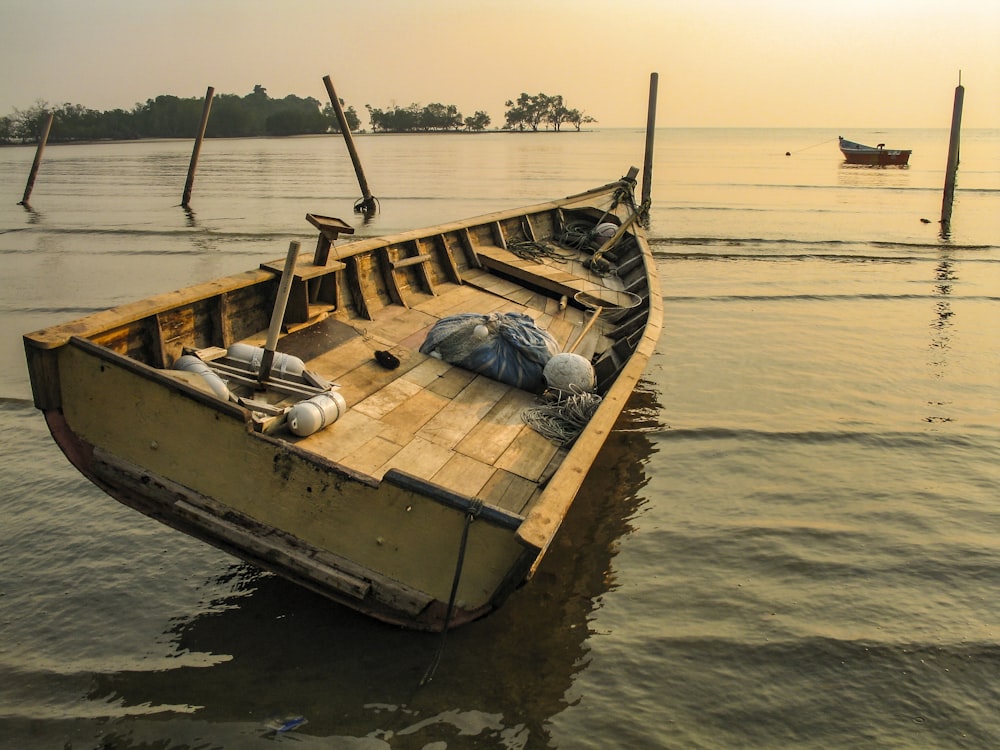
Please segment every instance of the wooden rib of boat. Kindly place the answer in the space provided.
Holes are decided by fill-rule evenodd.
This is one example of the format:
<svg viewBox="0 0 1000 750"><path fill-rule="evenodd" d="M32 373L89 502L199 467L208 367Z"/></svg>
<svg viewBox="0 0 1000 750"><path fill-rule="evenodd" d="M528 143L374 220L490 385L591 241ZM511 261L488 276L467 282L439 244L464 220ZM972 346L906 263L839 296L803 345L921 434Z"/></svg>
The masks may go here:
<svg viewBox="0 0 1000 750"><path fill-rule="evenodd" d="M635 169L619 181L566 198L380 238L336 243L353 229L340 220L308 214L319 234L312 258L289 256L253 270L124 305L24 336L34 401L64 453L87 478L122 503L250 562L384 621L427 630L442 630L474 619L496 608L535 571L653 351L661 329L662 301L653 260L632 194ZM517 387L419 351L433 324L457 313L495 314L524 313L559 343L592 363L599 402L579 436L563 445L523 422L524 409L552 401L552 394ZM326 398L322 430L292 432L291 409ZM581 237L610 222L614 235L581 249Z"/></svg>
<svg viewBox="0 0 1000 750"><path fill-rule="evenodd" d="M840 149L847 163L852 164L874 166L907 166L912 150L886 149L884 144L879 144L874 147L868 146L844 139L842 136L838 136Z"/></svg>

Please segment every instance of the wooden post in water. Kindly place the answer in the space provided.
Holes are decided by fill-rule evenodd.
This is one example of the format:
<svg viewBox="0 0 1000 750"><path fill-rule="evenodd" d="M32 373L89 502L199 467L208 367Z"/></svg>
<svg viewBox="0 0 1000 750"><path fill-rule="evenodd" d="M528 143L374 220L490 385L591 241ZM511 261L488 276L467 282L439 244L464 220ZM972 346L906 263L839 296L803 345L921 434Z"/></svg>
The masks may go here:
<svg viewBox="0 0 1000 750"><path fill-rule="evenodd" d="M30 195L33 189L34 184L53 121L54 117L54 113L49 113L46 123L40 136L33 163L29 175L22 200L18 204L28 206Z"/></svg>
<svg viewBox="0 0 1000 750"><path fill-rule="evenodd" d="M330 76L326 75L323 80L335 114L350 155L362 193L362 197L355 205L353 209L357 212L371 213L375 211L377 206L377 200L372 196L358 155L353 140L352 135L339 99L336 94Z"/></svg>
<svg viewBox="0 0 1000 750"><path fill-rule="evenodd" d="M955 90L952 122L950 136L948 158L942 206L941 219L942 228L946 231L951 219L957 172L959 161L959 148L962 113L964 98L964 88L961 84L961 72L959 78L959 84Z"/></svg>
<svg viewBox="0 0 1000 750"><path fill-rule="evenodd" d="M201 119L189 166L187 178L183 194L181 206L188 209L192 190L194 178L200 152L210 113L212 99L214 95L214 88L209 86L206 92Z"/></svg>
<svg viewBox="0 0 1000 750"><path fill-rule="evenodd" d="M644 165L641 199L644 204L650 200L652 176L653 149L656 113L658 73L652 72L650 78L646 132Z"/></svg>

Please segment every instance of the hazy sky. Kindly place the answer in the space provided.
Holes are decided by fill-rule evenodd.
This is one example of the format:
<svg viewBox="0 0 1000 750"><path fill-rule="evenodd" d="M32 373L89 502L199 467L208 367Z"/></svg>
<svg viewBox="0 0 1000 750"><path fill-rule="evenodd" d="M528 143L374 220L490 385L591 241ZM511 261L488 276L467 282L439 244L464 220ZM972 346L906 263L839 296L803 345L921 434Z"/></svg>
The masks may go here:
<svg viewBox="0 0 1000 750"><path fill-rule="evenodd" d="M273 98L293 94L328 101L321 77L330 74L339 95L366 120L364 104L380 108L437 102L456 105L465 116L484 109L496 125L503 124L504 102L524 92L563 95L567 106L580 109L606 127L644 125L649 72L659 72L658 126L948 127L960 69L965 90L964 127L1000 127L1000 0L0 0L0 116L42 101L52 104L72 103L99 110L131 107L159 94L201 98L209 85L218 93L246 94L261 83Z"/></svg>

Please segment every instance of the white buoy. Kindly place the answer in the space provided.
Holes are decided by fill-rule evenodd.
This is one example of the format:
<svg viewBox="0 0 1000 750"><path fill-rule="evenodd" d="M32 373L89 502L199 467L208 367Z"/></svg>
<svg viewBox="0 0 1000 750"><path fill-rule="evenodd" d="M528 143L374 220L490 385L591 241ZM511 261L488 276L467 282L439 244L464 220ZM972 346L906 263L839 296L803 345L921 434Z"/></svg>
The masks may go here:
<svg viewBox="0 0 1000 750"><path fill-rule="evenodd" d="M565 352L554 355L543 368L543 375L547 384L551 388L565 392L570 392L576 389L584 391L592 391L596 384L594 369L588 360L582 356L574 353Z"/></svg>
<svg viewBox="0 0 1000 750"><path fill-rule="evenodd" d="M300 402L291 407L286 416L288 427L293 434L303 437L310 435L322 429L336 421L347 409L346 402L339 392L329 391Z"/></svg>
<svg viewBox="0 0 1000 750"><path fill-rule="evenodd" d="M179 370L189 372L200 375L211 390L219 398L227 402L231 394L227 385L203 360L193 355L183 355L175 361L173 368Z"/></svg>
<svg viewBox="0 0 1000 750"><path fill-rule="evenodd" d="M265 349L242 343L238 343L230 346L226 352L231 359L250 365L250 371L255 373L259 371L264 357ZM271 370L281 377L288 375L301 375L305 369L305 363L297 357L285 353L275 352L272 364Z"/></svg>
<svg viewBox="0 0 1000 750"><path fill-rule="evenodd" d="M595 239L602 244L613 237L616 233L618 229L618 225L610 222L604 222L596 226L594 230Z"/></svg>

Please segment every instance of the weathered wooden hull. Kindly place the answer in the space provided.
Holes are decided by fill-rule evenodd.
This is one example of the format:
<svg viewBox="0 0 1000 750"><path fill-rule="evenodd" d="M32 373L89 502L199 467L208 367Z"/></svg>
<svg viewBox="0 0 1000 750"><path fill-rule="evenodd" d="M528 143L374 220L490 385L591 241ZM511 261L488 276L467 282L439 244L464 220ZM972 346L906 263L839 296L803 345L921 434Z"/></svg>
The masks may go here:
<svg viewBox="0 0 1000 750"><path fill-rule="evenodd" d="M34 397L61 449L85 476L119 501L155 519L383 621L434 631L468 622L498 607L536 568L655 347L663 315L652 255L637 223L623 233L629 248L614 259L623 274L605 282L584 269L576 273L517 258L507 247L520 232L551 242L567 215L625 221L635 205L618 205L610 215L602 203L621 186L613 185L571 198L375 240L362 240L333 248L333 260L315 261L330 248L321 235L314 262L297 265L278 351L300 354L310 367L339 383L349 411L324 431L304 437L288 434L281 399L260 413L251 397L230 401L211 394L198 379L169 368L182 354L262 341L280 280L274 265L114 309L24 336ZM477 310L528 310L567 344L587 338L603 399L584 431L570 446L556 446L521 423L519 410L539 397L418 353L419 342L434 321L464 306ZM628 294L641 304L595 322L575 308L571 294L581 286L600 294ZM370 358L375 347L392 351L401 366L384 370Z"/></svg>
<svg viewBox="0 0 1000 750"><path fill-rule="evenodd" d="M840 148L846 163L857 165L880 166L907 166L912 150L886 149L882 145L872 147L846 140L840 137Z"/></svg>

